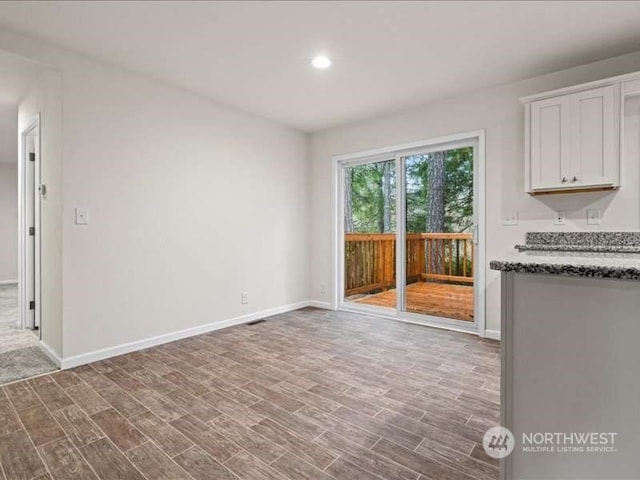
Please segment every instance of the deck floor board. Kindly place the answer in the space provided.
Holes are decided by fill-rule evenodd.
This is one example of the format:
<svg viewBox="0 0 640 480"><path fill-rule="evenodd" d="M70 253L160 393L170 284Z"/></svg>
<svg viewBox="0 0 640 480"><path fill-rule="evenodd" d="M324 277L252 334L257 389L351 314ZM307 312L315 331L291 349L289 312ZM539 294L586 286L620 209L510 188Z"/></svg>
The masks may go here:
<svg viewBox="0 0 640 480"><path fill-rule="evenodd" d="M474 291L473 286L444 284L425 282L417 282L407 286L407 311L412 312L472 322L474 317ZM379 306L395 308L396 304L396 289L390 289L383 292L366 296L353 300L358 303Z"/></svg>

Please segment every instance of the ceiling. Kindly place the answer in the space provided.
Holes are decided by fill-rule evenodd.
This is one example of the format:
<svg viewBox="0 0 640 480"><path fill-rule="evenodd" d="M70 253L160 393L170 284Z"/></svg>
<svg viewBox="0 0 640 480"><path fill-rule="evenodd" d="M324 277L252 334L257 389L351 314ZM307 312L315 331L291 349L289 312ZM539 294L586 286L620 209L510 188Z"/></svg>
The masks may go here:
<svg viewBox="0 0 640 480"><path fill-rule="evenodd" d="M18 56L0 50L0 109L4 106L15 106L26 92L37 75L43 68L42 66Z"/></svg>
<svg viewBox="0 0 640 480"><path fill-rule="evenodd" d="M90 56L143 73L219 101L305 131L314 131L395 111L470 91L527 78L634 51L640 49L640 1L558 2L443 2L343 2L322 1L314 2L186 2L4 2L0 4L0 25ZM329 70L315 70L309 66L311 57L322 52L334 59Z"/></svg>

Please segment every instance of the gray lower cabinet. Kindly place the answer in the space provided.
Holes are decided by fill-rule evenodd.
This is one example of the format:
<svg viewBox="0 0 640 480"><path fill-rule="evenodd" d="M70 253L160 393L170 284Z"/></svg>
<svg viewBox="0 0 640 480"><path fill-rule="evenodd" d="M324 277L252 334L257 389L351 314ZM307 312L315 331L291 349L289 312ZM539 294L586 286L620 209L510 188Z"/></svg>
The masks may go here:
<svg viewBox="0 0 640 480"><path fill-rule="evenodd" d="M640 479L640 281L533 274L502 271L502 424L514 432L515 449L502 463L502 478L510 480L539 479Z"/></svg>

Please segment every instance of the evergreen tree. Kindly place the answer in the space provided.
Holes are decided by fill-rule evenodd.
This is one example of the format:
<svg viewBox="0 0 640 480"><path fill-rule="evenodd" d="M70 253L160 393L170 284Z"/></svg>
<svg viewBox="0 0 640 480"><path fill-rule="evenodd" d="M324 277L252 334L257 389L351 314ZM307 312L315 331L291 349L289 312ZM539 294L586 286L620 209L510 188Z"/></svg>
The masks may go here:
<svg viewBox="0 0 640 480"><path fill-rule="evenodd" d="M405 161L407 229L407 233L442 232L467 232L473 224L473 147L466 147L457 149L407 157ZM396 176L394 160L348 167L345 177L345 231L357 233L383 233L395 231Z"/></svg>

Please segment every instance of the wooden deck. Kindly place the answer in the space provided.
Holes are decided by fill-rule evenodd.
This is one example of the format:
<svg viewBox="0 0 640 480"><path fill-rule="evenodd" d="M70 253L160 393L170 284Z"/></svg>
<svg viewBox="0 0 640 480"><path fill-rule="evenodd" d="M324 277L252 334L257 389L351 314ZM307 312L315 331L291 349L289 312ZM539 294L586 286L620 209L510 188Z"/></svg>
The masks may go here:
<svg viewBox="0 0 640 480"><path fill-rule="evenodd" d="M467 321L473 321L474 315L473 286L431 283L427 282L417 282L407 286L407 311L411 312ZM358 303L395 308L396 304L396 289L391 289L380 293L366 296L352 300Z"/></svg>

